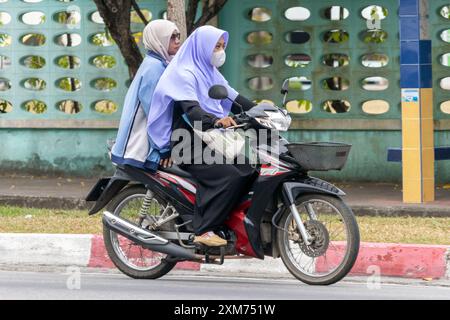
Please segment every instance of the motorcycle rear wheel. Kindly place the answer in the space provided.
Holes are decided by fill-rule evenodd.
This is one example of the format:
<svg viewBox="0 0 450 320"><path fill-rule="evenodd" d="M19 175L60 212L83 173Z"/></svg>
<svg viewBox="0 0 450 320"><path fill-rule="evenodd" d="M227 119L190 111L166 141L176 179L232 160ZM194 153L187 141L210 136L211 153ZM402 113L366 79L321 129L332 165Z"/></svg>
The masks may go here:
<svg viewBox="0 0 450 320"><path fill-rule="evenodd" d="M296 223L290 210L287 207L278 224L280 228L277 232L277 243L282 260L289 272L299 280L310 285L328 285L338 282L348 274L356 261L359 252L360 238L359 230L356 219L351 209L340 199L336 197L325 195L310 194L299 197L295 203L304 224L309 233L316 238L311 245L306 245L300 235ZM316 219L311 219L306 206L312 206Z"/></svg>
<svg viewBox="0 0 450 320"><path fill-rule="evenodd" d="M166 255L161 253L145 249L113 231L103 225L103 233L104 243L108 254L111 260L120 271L130 277L136 279L156 279L162 277L174 268L176 263L165 260ZM130 222L138 225L138 219L139 211L147 191L143 186L132 186L123 190L117 195L113 199L107 206L107 210L115 215L125 218ZM143 264L157 259L158 263L151 265L142 265ZM166 205L160 203L155 199L154 205ZM140 260L141 266L138 264Z"/></svg>

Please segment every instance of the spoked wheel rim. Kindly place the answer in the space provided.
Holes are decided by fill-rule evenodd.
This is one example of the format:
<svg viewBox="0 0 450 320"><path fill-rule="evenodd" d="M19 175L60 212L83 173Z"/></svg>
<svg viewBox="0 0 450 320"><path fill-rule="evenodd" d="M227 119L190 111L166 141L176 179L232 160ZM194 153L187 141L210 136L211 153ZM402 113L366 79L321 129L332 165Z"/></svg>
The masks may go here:
<svg viewBox="0 0 450 320"><path fill-rule="evenodd" d="M119 259L126 265L134 270L143 271L148 271L157 268L168 255L165 254L146 249L139 245L111 230L109 231L113 249ZM139 212L146 194L135 194L129 196L119 203L119 204L114 211L114 214L136 225L139 225ZM155 198L153 198L149 211L153 210L154 211L158 210L157 206L162 207ZM156 218L158 215L152 215Z"/></svg>
<svg viewBox="0 0 450 320"><path fill-rule="evenodd" d="M320 199L311 199L296 206L307 230L314 238L313 243L309 246L304 243L299 233L294 217L290 214L283 225L284 231L283 242L285 246L288 258L295 268L302 273L313 278L321 278L329 276L344 267L350 253L350 228L344 217L336 207L330 202ZM316 218L313 221L308 214L307 207L312 208Z"/></svg>

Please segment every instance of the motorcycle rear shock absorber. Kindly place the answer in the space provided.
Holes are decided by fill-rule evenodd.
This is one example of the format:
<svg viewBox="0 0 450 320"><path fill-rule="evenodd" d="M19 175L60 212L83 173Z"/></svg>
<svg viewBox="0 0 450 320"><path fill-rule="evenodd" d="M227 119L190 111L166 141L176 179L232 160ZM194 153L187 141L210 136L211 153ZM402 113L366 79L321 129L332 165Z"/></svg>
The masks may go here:
<svg viewBox="0 0 450 320"><path fill-rule="evenodd" d="M148 190L147 190L143 203L140 209L139 216L139 224L141 225L147 216L148 212L148 208L149 209L153 199L153 195L152 191Z"/></svg>

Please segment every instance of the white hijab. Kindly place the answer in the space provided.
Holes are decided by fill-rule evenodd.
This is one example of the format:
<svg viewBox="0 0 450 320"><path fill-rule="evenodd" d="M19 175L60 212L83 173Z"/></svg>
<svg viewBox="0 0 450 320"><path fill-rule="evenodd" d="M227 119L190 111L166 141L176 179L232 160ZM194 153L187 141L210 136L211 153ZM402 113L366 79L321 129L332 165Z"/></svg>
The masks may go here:
<svg viewBox="0 0 450 320"><path fill-rule="evenodd" d="M174 31L179 31L177 27L173 22L167 20L159 19L158 20L154 20L147 24L143 31L143 43L146 49L153 51L160 55L162 57L169 63L173 56L170 56L168 52L171 37Z"/></svg>

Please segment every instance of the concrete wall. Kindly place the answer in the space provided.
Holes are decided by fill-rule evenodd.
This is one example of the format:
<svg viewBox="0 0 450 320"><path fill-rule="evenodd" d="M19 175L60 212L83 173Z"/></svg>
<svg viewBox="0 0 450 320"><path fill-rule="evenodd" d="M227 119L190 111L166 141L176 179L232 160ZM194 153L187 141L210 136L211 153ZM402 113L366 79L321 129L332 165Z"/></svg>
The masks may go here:
<svg viewBox="0 0 450 320"><path fill-rule="evenodd" d="M87 177L94 177L112 172L112 166L107 154L106 140L115 137L117 130L66 129L0 129L0 174L14 173L18 174L57 175L71 175Z"/></svg>

